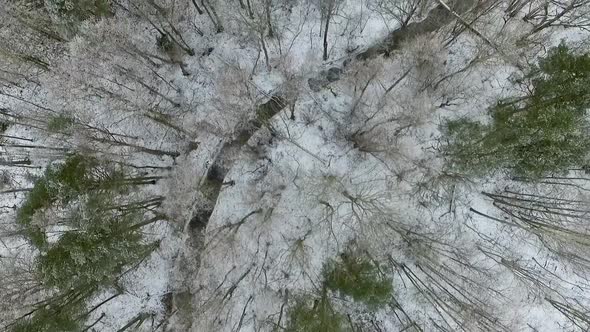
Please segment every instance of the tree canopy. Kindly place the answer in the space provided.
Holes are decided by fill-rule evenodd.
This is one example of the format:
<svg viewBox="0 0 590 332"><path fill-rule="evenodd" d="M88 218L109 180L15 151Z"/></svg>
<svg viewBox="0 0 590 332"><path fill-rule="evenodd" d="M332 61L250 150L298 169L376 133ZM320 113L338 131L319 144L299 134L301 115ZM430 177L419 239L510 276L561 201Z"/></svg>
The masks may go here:
<svg viewBox="0 0 590 332"><path fill-rule="evenodd" d="M500 101L490 109L491 121L487 124L466 119L453 120L446 123L446 153L450 160L451 168L476 174L484 174L494 170L506 169L515 175L537 178L552 173L562 173L573 167L586 167L590 150L590 138L588 131L587 111L590 105L590 58L588 54L578 55L574 53L564 43L549 52L547 56L540 59L538 65L533 66L523 80L532 91L526 96L509 98Z"/></svg>

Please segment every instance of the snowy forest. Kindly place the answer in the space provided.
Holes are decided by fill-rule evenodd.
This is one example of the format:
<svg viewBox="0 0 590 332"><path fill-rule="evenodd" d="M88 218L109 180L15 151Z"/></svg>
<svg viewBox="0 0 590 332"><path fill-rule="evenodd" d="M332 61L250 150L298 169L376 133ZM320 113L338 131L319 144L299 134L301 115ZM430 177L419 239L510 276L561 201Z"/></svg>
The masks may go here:
<svg viewBox="0 0 590 332"><path fill-rule="evenodd" d="M590 0L0 0L0 330L10 332L471 332L486 331L527 332L590 331Z"/></svg>

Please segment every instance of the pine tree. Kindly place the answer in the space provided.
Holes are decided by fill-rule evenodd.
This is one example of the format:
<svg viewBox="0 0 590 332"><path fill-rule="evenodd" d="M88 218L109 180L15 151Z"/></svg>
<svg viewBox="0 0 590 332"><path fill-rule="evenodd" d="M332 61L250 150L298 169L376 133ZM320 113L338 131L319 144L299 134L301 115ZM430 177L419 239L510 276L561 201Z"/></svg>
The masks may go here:
<svg viewBox="0 0 590 332"><path fill-rule="evenodd" d="M342 295L350 296L354 301L363 303L373 309L380 307L387 303L391 298L393 289L391 280L383 277L379 271L379 267L374 264L368 258L353 252L346 252L340 255L341 260L331 260L324 268L325 287Z"/></svg>
<svg viewBox="0 0 590 332"><path fill-rule="evenodd" d="M39 309L34 315L27 319L25 319L12 326L11 332L53 332L57 331L66 332L73 332L82 330L81 324L73 319L71 313L58 312L48 309Z"/></svg>
<svg viewBox="0 0 590 332"><path fill-rule="evenodd" d="M564 43L550 51L546 57L539 60L538 66L533 66L524 80L530 84L532 92L526 97L503 99L490 109L492 121L488 124L462 119L447 122L445 130L448 142L445 153L450 157L451 166L459 171L481 175L497 169L509 169L513 174L535 178L551 173L561 173L574 166L583 167L587 164L590 145L586 115L587 110L590 106L590 55L575 55Z"/></svg>
<svg viewBox="0 0 590 332"><path fill-rule="evenodd" d="M91 216L84 222L83 229L66 233L55 244L51 245L48 251L39 256L37 268L40 278L47 287L55 287L63 291L88 287L106 286L112 284L126 266L138 262L153 250L155 244L143 243L141 233L136 230L132 226L138 223L138 215L129 215L123 216L109 215L104 211L94 210L95 214Z"/></svg>
<svg viewBox="0 0 590 332"><path fill-rule="evenodd" d="M313 303L309 303L308 299L300 299L296 304L289 312L289 322L285 330L289 332L312 332L316 331L333 332L345 332L349 331L345 323L345 316L335 310L331 301L328 297L325 290L320 298L314 299Z"/></svg>

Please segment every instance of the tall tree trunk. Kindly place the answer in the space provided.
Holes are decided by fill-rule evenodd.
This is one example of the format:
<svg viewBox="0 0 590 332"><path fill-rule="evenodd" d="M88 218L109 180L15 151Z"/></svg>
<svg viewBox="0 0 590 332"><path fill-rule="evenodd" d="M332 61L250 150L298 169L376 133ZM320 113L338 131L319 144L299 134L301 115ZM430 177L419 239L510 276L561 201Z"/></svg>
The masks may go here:
<svg viewBox="0 0 590 332"><path fill-rule="evenodd" d="M169 151L159 150L153 149L122 141L112 140L96 137L92 137L92 139L98 142L107 144L111 144L129 147L137 149L138 151L157 156L169 156L173 158L180 156L180 153L175 151Z"/></svg>
<svg viewBox="0 0 590 332"><path fill-rule="evenodd" d="M209 0L201 0L201 4L205 11L216 28L217 33L220 33L224 31L224 28L219 17L216 12L214 8L210 3Z"/></svg>
<svg viewBox="0 0 590 332"><path fill-rule="evenodd" d="M273 0L265 0L265 12L266 20L268 31L268 36L271 38L275 37L274 36L274 31L272 26L271 15L271 7L272 3L270 2Z"/></svg>
<svg viewBox="0 0 590 332"><path fill-rule="evenodd" d="M192 2L197 11L199 15L202 15L204 12L203 11L198 4L196 0L192 0Z"/></svg>
<svg viewBox="0 0 590 332"><path fill-rule="evenodd" d="M324 61L328 60L328 38L329 26L332 15L333 7L333 1L331 0L325 16L324 38L323 39L323 59Z"/></svg>
<svg viewBox="0 0 590 332"><path fill-rule="evenodd" d="M251 2L250 0L246 0L247 6L248 16L249 14L250 19L254 19L254 13L252 9Z"/></svg>
<svg viewBox="0 0 590 332"><path fill-rule="evenodd" d="M263 29L261 29L260 36L261 47L262 47L265 58L265 63L268 71L272 70L271 69L268 51L264 40L264 36Z"/></svg>

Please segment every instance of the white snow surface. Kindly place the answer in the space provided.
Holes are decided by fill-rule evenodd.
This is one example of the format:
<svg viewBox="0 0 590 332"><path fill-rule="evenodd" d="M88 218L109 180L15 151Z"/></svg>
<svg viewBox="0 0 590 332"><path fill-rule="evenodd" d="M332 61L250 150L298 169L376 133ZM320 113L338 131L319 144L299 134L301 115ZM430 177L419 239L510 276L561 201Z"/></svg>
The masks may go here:
<svg viewBox="0 0 590 332"><path fill-rule="evenodd" d="M196 56L183 59L191 76L183 76L179 66L164 66L157 72L178 89L169 93L182 107L171 117L199 147L191 151L182 135L152 123L144 125L138 112L125 110L125 104L111 105L99 100L68 103L51 95L78 85L75 80L47 92L25 91L23 96L49 103L45 106L74 112L91 123L107 125L111 131L139 137L136 142L149 148L183 152L179 158L132 154L128 148L117 148L118 158L129 163L174 166L156 186L142 189L138 196L161 195L167 197L162 208L170 218L143 228L147 240L161 240L160 247L123 280L124 293L109 301L87 319L90 324L104 314L95 331L116 331L139 314L151 315L139 329L150 332L163 325L170 314L163 299L173 291L177 260L186 243L185 226L202 199L201 181L222 146L268 96L287 87L299 92L292 121L289 108L280 112L241 149L224 181L234 184L223 186L204 234L199 270L189 281L192 303L190 331L274 331L280 315L284 324L290 303L283 309L284 301L316 293L324 264L353 243L377 259L414 267L424 264L427 257L436 257L436 264L479 281L490 288L469 288L475 295L469 298L483 301L509 331L576 331L576 327L545 300L561 296L542 286L532 286L481 252L498 248L513 255L506 258L536 270L552 286L587 309L590 305L588 283L574 266L552 255L535 236L473 212L504 218L483 193L505 189L546 192L551 189L511 181L505 173L482 179L453 180L442 171L444 162L437 152L441 125L445 119L464 117L486 121L486 109L500 98L519 92L509 78L519 71L509 59L488 58L445 81L438 89L425 89L425 80L432 76L439 79L457 71L474 58L480 39L465 32L449 47L438 49L436 59L421 70L405 47L387 59L380 58L346 68L342 79L317 93L308 90L307 79L332 66L338 66L350 53L370 46L398 26L370 9L366 1L344 0L331 26L329 62L321 62L320 14L317 8L301 0L292 9L275 12L282 42L268 41L270 69L266 67L251 33L240 29L236 13L220 3L218 10L229 32L191 36L186 42L195 46ZM388 267L398 308L382 308L371 317L386 331L401 331L411 322L397 317L402 310L427 332L449 316L437 314L437 306L422 296L406 277ZM457 247L471 264L487 271L478 274L418 242L411 249L391 227L392 223ZM124 25L137 44L152 43L156 34L130 18L114 18L86 24L82 31L88 35L107 35L114 25ZM86 78L95 70L116 78L106 59L93 69L78 55L90 48L83 34L70 42L71 58L57 60L60 70L75 65L88 70ZM365 123L375 124L375 151L360 150L348 137L378 108L384 107ZM9 237L0 245L0 258L18 254L34 258L35 253L21 238ZM8 230L23 193L2 195L3 223ZM70 144L14 125L5 134L28 136L38 145ZM32 184L26 171L39 176L43 170L11 169L14 188ZM588 37L588 32L568 30L555 35L546 43L555 45L562 39L577 41ZM466 310L465 331L477 331L481 318ZM342 297L336 301L337 307L357 314L363 308ZM410 68L409 76L385 98L382 91ZM365 81L373 80L357 109L350 115ZM18 101L2 96L1 105L10 108L23 107ZM97 304L115 294L107 289L90 303ZM42 167L54 158L50 155L35 156ZM152 102L142 95L132 102L146 107ZM435 33L420 42L439 40ZM209 56L199 56L210 47L215 48ZM196 23L206 25L206 17L197 17ZM580 194L571 193L571 197L587 201ZM181 331L173 324L166 328ZM489 248L491 238L497 247ZM79 112L79 106L90 106Z"/></svg>

